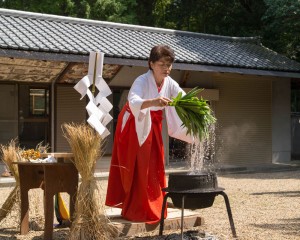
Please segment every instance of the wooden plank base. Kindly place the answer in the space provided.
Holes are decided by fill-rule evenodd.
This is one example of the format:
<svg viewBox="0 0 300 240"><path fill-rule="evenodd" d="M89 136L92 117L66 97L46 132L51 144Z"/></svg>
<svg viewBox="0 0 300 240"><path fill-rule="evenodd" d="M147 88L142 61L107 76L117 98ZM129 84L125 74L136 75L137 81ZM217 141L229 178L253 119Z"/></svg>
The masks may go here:
<svg viewBox="0 0 300 240"><path fill-rule="evenodd" d="M149 224L142 222L134 222L128 221L122 218L120 212L121 214L121 209L115 208L107 209L106 213L112 223L118 228L119 232L119 237L129 236L133 236L138 235L142 233L154 231L159 230L159 223L153 224ZM164 231L172 230L176 231L181 229L181 209L172 208L168 208L168 216L166 220L165 218L164 225ZM189 210L185 208L184 213L184 229L188 229L193 227L200 226L205 221L199 216L199 212Z"/></svg>

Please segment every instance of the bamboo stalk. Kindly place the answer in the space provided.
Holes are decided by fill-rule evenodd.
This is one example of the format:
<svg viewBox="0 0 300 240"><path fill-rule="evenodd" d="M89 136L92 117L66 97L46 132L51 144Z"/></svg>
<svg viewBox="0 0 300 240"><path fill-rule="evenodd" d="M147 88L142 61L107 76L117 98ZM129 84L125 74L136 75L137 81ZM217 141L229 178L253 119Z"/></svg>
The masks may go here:
<svg viewBox="0 0 300 240"><path fill-rule="evenodd" d="M95 95L95 86L96 74L97 64L98 56L98 52L96 52L94 66L93 82L92 91L93 95Z"/></svg>

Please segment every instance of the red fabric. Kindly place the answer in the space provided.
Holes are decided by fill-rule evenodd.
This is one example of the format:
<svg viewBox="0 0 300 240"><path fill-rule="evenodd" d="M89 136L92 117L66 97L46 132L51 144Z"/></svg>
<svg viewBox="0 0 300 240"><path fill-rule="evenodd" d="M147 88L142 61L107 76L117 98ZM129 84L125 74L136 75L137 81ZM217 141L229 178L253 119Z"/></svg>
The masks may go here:
<svg viewBox="0 0 300 240"><path fill-rule="evenodd" d="M121 129L123 116L126 110L130 111L127 103L119 115L116 130L112 157L108 182L108 186L106 200L106 205L114 207L118 207L122 208L122 215L126 220L141 222L155 223L160 220L163 198L165 194L161 189L166 187L166 183L164 165L164 158L163 143L161 134L162 128L162 111L151 111L152 127L149 136L141 147L139 145L135 128L134 116L130 113L129 119L121 133Z"/></svg>

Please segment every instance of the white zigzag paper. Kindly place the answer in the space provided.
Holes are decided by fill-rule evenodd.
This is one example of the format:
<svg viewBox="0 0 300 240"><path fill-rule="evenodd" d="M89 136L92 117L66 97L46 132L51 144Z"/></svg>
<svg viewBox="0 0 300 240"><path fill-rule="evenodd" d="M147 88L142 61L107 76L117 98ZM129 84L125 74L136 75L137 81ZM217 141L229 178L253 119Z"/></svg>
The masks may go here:
<svg viewBox="0 0 300 240"><path fill-rule="evenodd" d="M96 78L95 84L97 88L99 91L98 95L97 93L96 99L101 99L102 97L106 97L110 95L112 93L109 87L105 81L102 77L97 77L99 78Z"/></svg>
<svg viewBox="0 0 300 240"><path fill-rule="evenodd" d="M102 121L101 121L104 126L105 126L113 119L111 115L110 114L106 114L103 118Z"/></svg>
<svg viewBox="0 0 300 240"><path fill-rule="evenodd" d="M88 76L83 77L74 87L76 91L77 90L81 95L80 101L87 93L87 91L90 89L88 88L91 84L90 83L90 78L89 80Z"/></svg>
<svg viewBox="0 0 300 240"><path fill-rule="evenodd" d="M106 111L101 104L100 106L99 104L98 108L102 113L103 111L103 115L100 120L103 125L105 126L113 119L109 113L107 112Z"/></svg>
<svg viewBox="0 0 300 240"><path fill-rule="evenodd" d="M113 107L113 106L107 98L103 97L102 97L100 101L98 103L97 98L95 99L96 103L100 104L101 107L108 113Z"/></svg>
<svg viewBox="0 0 300 240"><path fill-rule="evenodd" d="M93 113L98 120L99 120L103 117L104 113L104 112L100 110L102 109L99 109L91 100L86 107L86 109L90 117Z"/></svg>
<svg viewBox="0 0 300 240"><path fill-rule="evenodd" d="M75 90L80 93L81 97L80 99L87 95L90 100L86 107L89 117L87 121L101 136L103 139L110 134L110 133L106 127L107 124L113 119L109 113L113 106L106 97L112 93L111 90L106 82L102 77L103 65L104 54L99 52L90 52L89 61L88 74L79 81L74 87ZM90 87L93 83L94 75L95 73L95 86L98 90L98 94L95 98L92 92L91 93ZM97 63L95 67L95 62ZM96 60L97 55L97 62Z"/></svg>
<svg viewBox="0 0 300 240"><path fill-rule="evenodd" d="M102 135L105 131L106 129L99 120L93 113L88 119L87 121L101 136L102 138Z"/></svg>
<svg viewBox="0 0 300 240"><path fill-rule="evenodd" d="M96 52L90 52L89 59L88 75L90 76L94 76L95 64L95 60L97 54L96 76L97 77L102 77L103 67L104 58L104 54L98 51ZM92 85L92 82L91 83Z"/></svg>

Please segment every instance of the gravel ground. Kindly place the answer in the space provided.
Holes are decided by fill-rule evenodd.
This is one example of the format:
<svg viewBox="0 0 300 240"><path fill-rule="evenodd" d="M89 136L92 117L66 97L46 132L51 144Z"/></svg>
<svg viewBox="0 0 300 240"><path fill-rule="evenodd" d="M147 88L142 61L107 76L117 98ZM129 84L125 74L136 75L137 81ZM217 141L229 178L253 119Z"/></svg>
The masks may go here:
<svg viewBox="0 0 300 240"><path fill-rule="evenodd" d="M225 191L229 198L238 239L243 240L300 240L300 170L295 171L289 171L265 173L233 174L224 175L218 177L219 186L225 188ZM32 239L36 240L43 239L43 219L42 190L30 190L30 227L32 230L26 235L20 235L18 225L19 217L16 211L0 223L0 239L20 239L27 240ZM209 208L196 210L205 222L201 227L185 230L197 230L203 234L214 236L214 238L202 237L197 239L210 239L227 240L232 239L230 226L224 200L222 196L217 196L213 206ZM158 237L158 232L144 233L131 238L148 239L177 239L169 236L176 236L176 232L165 232L165 237ZM54 229L53 239L67 239L69 231L68 228ZM12 188L0 188L0 205L5 200ZM104 194L106 187L107 181L100 181Z"/></svg>

